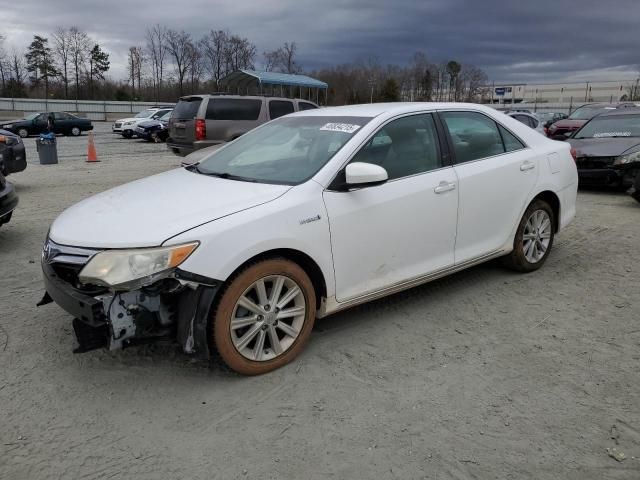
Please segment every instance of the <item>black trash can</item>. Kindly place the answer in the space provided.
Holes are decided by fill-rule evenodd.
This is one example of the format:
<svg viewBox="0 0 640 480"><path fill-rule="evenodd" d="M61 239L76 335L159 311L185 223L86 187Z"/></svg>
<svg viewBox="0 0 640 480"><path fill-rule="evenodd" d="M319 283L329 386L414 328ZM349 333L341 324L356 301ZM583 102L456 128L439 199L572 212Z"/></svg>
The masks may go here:
<svg viewBox="0 0 640 480"><path fill-rule="evenodd" d="M36 139L37 152L38 152L40 164L44 165L49 164L58 164L57 147L56 140L55 136L51 135L41 135L40 138Z"/></svg>

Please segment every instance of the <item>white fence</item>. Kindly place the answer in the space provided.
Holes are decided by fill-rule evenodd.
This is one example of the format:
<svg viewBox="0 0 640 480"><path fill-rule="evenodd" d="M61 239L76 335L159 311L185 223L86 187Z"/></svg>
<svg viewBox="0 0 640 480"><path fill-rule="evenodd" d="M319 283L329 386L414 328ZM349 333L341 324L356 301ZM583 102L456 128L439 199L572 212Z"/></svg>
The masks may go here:
<svg viewBox="0 0 640 480"><path fill-rule="evenodd" d="M63 111L77 114L95 121L108 121L139 112L147 108L157 105L153 102L134 102L79 100L58 100L15 98L0 98L0 119L5 120L19 118L33 112L50 112ZM162 105L174 105L171 103L162 103Z"/></svg>

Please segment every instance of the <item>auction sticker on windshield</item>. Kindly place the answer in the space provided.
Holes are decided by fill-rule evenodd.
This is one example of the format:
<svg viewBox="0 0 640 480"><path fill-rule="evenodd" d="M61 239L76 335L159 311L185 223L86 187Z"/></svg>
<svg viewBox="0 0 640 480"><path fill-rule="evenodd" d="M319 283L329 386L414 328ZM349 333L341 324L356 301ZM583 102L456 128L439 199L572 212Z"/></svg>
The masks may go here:
<svg viewBox="0 0 640 480"><path fill-rule="evenodd" d="M327 131L342 132L352 134L360 128L360 125L341 123L328 123L319 129L322 131Z"/></svg>
<svg viewBox="0 0 640 480"><path fill-rule="evenodd" d="M626 131L628 132L606 132L596 133L592 136L595 138L618 137L629 137L631 136L631 132Z"/></svg>

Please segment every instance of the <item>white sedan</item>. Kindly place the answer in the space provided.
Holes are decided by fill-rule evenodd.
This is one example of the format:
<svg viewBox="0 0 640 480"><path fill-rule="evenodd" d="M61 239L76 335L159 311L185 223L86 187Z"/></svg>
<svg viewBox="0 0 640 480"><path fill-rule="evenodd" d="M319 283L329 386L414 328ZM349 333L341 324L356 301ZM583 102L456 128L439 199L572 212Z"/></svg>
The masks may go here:
<svg viewBox="0 0 640 480"><path fill-rule="evenodd" d="M228 366L243 374L262 374L288 363L299 354L310 335L315 319L437 278L498 257L520 272L537 270L548 257L555 236L574 218L578 174L568 144L549 140L523 124L488 107L459 103L392 103L317 109L288 115L261 126L205 157L199 163L129 183L86 199L63 212L52 224L44 246L42 262L47 293L41 303L54 301L75 317L73 324L81 352L101 347L115 349L165 338L179 343L186 353L207 357L215 351Z"/></svg>

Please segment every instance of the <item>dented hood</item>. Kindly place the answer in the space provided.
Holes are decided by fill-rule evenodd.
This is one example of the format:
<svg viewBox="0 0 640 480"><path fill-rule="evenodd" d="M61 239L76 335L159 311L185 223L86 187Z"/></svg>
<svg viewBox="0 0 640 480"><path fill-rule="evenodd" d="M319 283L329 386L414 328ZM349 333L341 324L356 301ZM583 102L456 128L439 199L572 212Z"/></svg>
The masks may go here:
<svg viewBox="0 0 640 480"><path fill-rule="evenodd" d="M90 197L65 210L52 224L49 235L52 240L63 245L94 248L125 248L155 246L160 245L169 238L202 224L272 201L285 193L291 186L252 183L207 176L183 169L177 169L129 183Z"/></svg>

